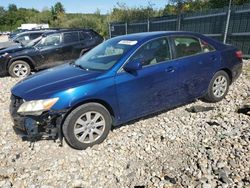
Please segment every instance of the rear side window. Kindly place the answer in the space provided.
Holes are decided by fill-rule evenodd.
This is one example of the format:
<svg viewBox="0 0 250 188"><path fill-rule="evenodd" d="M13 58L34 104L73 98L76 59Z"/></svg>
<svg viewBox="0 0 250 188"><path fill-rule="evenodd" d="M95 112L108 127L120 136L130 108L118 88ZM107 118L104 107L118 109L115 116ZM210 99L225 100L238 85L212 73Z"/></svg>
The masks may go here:
<svg viewBox="0 0 250 188"><path fill-rule="evenodd" d="M79 37L81 41L84 40L92 38L91 37L89 34L82 31L79 32Z"/></svg>
<svg viewBox="0 0 250 188"><path fill-rule="evenodd" d="M64 33L63 38L64 43L70 43L79 41L78 34L78 32L66 32L68 33Z"/></svg>
<svg viewBox="0 0 250 188"><path fill-rule="evenodd" d="M176 57L178 58L193 55L198 54L202 52L204 52L203 51L201 47L200 40L196 38L190 37L174 37L173 40L174 40L174 44L176 51Z"/></svg>
<svg viewBox="0 0 250 188"><path fill-rule="evenodd" d="M88 31L88 33L92 38L96 37L100 37L101 36L94 31Z"/></svg>
<svg viewBox="0 0 250 188"><path fill-rule="evenodd" d="M201 45L203 52L208 52L216 50L215 49L213 46L206 42L202 40L201 41Z"/></svg>

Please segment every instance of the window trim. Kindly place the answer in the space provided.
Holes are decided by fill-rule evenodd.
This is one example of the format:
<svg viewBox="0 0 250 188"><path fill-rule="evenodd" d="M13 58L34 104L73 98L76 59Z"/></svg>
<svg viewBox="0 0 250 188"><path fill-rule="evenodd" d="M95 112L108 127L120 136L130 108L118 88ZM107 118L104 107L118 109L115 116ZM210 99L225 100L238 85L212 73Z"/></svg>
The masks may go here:
<svg viewBox="0 0 250 188"><path fill-rule="evenodd" d="M173 52L174 55L172 60L179 60L184 58L191 57L204 54L213 52L217 51L214 47L214 46L207 42L209 45L213 47L213 50L208 52L206 52L202 51L202 52L198 54L194 54L186 56L180 57L177 58L176 55L176 48L174 42L174 38L177 37L187 37L197 39L199 42L202 50L201 41L202 39L199 37L191 35L170 35L169 39L170 37L170 39Z"/></svg>
<svg viewBox="0 0 250 188"><path fill-rule="evenodd" d="M146 68L160 64L168 62L172 60L173 60L173 53L172 48L170 44L170 40L169 36L162 36L158 37L148 40L143 43L130 55L119 69L118 68L117 74L120 73L125 72L125 70L123 68L129 61L132 56L143 46L152 41L155 40L163 38L166 38L168 42L168 44L170 51L170 58L169 60L160 62L155 64L143 66L142 68Z"/></svg>

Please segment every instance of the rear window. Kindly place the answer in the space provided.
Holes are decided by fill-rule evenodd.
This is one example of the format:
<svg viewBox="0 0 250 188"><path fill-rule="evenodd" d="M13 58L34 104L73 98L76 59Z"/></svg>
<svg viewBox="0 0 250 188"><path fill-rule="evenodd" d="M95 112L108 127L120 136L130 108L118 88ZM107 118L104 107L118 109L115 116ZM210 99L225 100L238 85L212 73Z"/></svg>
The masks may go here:
<svg viewBox="0 0 250 188"><path fill-rule="evenodd" d="M63 38L64 43L70 43L79 41L78 34L78 32L66 32L68 33L64 33Z"/></svg>

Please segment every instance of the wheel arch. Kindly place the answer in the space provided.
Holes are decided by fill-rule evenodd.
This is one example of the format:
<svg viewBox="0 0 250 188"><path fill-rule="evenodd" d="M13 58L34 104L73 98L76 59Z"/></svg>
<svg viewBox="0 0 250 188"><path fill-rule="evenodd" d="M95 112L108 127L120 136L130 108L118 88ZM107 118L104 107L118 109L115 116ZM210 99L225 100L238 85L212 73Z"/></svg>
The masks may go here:
<svg viewBox="0 0 250 188"><path fill-rule="evenodd" d="M27 62L30 66L31 70L34 70L35 69L34 62L30 57L25 56L22 56L18 57L11 59L7 65L7 67L8 65L7 70L11 64L12 63L15 61L18 61L19 60Z"/></svg>
<svg viewBox="0 0 250 188"><path fill-rule="evenodd" d="M112 120L113 121L115 117L115 113L114 113L113 109L109 103L103 100L99 99L87 99L89 100L85 100L74 105L70 108L64 116L62 122L61 121L61 126L62 126L64 122L67 117L73 110L82 105L89 103L95 103L100 104L106 108L109 112L111 116Z"/></svg>
<svg viewBox="0 0 250 188"><path fill-rule="evenodd" d="M229 77L230 81L229 85L230 84L232 83L232 74L231 70L227 68L224 68L219 71L223 71L227 73Z"/></svg>

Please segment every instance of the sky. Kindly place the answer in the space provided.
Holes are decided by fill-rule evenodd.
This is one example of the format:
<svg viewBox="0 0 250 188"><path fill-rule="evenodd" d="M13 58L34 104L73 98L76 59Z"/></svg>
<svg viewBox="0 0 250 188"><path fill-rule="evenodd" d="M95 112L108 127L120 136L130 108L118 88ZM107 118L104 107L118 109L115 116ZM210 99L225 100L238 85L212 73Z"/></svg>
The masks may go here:
<svg viewBox="0 0 250 188"><path fill-rule="evenodd" d="M126 5L130 7L147 6L149 1L153 6L153 7L157 9L162 8L167 4L168 0L148 0L150 1L144 0L122 0L124 1L116 0L0 0L0 6L7 8L9 4L16 4L18 8L22 7L23 8L34 8L38 10L41 10L46 7L49 8L55 4L57 2L61 2L64 6L65 9L67 13L92 13L99 9L103 15L109 12L117 3L118 2L122 3L126 3Z"/></svg>

